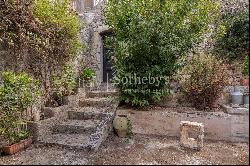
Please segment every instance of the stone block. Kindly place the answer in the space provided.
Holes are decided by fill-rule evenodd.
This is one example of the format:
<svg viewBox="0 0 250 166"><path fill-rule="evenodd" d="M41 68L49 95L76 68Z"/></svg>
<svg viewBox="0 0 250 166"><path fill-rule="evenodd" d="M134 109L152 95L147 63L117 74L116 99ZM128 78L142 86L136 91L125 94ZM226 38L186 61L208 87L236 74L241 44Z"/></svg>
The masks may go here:
<svg viewBox="0 0 250 166"><path fill-rule="evenodd" d="M180 143L182 147L190 148L196 150L201 150L203 146L204 132L204 125L201 123L186 121L181 121L180 126Z"/></svg>
<svg viewBox="0 0 250 166"><path fill-rule="evenodd" d="M62 102L66 105L71 106L69 107L74 107L78 106L78 102L79 100L78 95L70 95L72 96L68 96L64 97L64 102Z"/></svg>

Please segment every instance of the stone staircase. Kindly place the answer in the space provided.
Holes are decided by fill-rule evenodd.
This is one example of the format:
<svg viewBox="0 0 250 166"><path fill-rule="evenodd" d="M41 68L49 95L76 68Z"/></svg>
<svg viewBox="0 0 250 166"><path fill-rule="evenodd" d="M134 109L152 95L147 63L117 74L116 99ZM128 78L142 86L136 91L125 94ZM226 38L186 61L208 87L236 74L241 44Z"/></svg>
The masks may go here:
<svg viewBox="0 0 250 166"><path fill-rule="evenodd" d="M59 119L56 123L49 127L46 127L51 131L40 139L39 138L37 142L49 145L57 145L63 147L78 149L82 149L97 150L101 144L107 137L109 133L112 129L112 121L115 115L116 108L118 104L116 97L118 93L114 90L110 91L106 91L102 88L100 89L95 89L88 91L86 91L85 95L79 95L74 97L69 102L65 110L62 110L67 112L65 118ZM79 89L79 91L84 91L83 89Z"/></svg>

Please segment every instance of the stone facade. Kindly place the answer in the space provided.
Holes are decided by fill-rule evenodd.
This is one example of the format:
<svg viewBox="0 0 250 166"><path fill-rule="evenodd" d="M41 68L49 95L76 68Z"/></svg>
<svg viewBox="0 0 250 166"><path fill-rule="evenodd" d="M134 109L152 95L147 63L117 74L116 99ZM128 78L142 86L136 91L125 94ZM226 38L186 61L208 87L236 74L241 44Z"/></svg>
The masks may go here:
<svg viewBox="0 0 250 166"><path fill-rule="evenodd" d="M97 82L102 82L103 78L103 47L102 34L106 32L110 31L110 28L104 24L104 18L102 14L102 10L104 6L104 1L100 1L92 10L87 10L84 12L79 14L80 19L87 24L81 33L81 36L83 40L87 45L86 51L84 52L82 57L86 67L88 67L94 69L96 73L97 78Z"/></svg>

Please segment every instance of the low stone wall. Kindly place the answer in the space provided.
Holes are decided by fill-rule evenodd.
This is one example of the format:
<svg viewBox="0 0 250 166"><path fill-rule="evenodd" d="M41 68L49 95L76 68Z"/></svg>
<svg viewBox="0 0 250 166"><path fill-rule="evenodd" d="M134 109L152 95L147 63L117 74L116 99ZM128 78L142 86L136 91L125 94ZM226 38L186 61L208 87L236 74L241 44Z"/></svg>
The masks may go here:
<svg viewBox="0 0 250 166"><path fill-rule="evenodd" d="M180 121L187 121L203 123L205 128L205 139L210 140L216 140L238 142L248 142L249 136L249 111L242 112L239 114L231 114L223 112L199 112L194 110L181 112L174 112L169 109L165 110L145 111L139 111L128 109L118 109L116 114L123 114L128 115L132 123L133 128L133 132L138 134L161 135L180 137ZM184 110L187 108L178 108Z"/></svg>
<svg viewBox="0 0 250 166"><path fill-rule="evenodd" d="M28 122L28 130L32 133L33 139L33 141L40 141L42 140L53 131L53 126L58 124L63 120L68 118L68 114L66 110L69 108L67 105L63 106L54 108L44 108L44 110L42 112L47 119L41 120L37 122L32 122L34 121Z"/></svg>

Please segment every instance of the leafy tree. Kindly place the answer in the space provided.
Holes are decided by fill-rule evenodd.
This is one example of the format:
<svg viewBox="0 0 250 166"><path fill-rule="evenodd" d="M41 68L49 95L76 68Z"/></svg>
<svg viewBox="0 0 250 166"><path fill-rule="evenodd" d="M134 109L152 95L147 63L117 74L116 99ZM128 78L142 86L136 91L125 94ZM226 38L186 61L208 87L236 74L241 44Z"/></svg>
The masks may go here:
<svg viewBox="0 0 250 166"><path fill-rule="evenodd" d="M201 41L203 33L208 30L208 26L218 14L218 4L210 0L121 0L109 0L106 5L105 11L106 23L112 28L115 35L110 39L110 43L114 49L113 57L114 69L116 75L114 79L121 91L121 100L134 106L144 106L149 104L154 101L159 100L168 93L169 79L177 70L180 66L178 62L193 46ZM140 83L136 77L141 77ZM125 81L125 78L131 81ZM142 83L143 77L145 82Z"/></svg>
<svg viewBox="0 0 250 166"><path fill-rule="evenodd" d="M239 60L243 60L245 56L249 54L249 13L245 11L241 11L236 13L223 15L220 21L221 25L225 27L225 31L224 35L221 36L220 35L215 44L214 52L221 58L223 58L227 60L234 60L238 59Z"/></svg>

